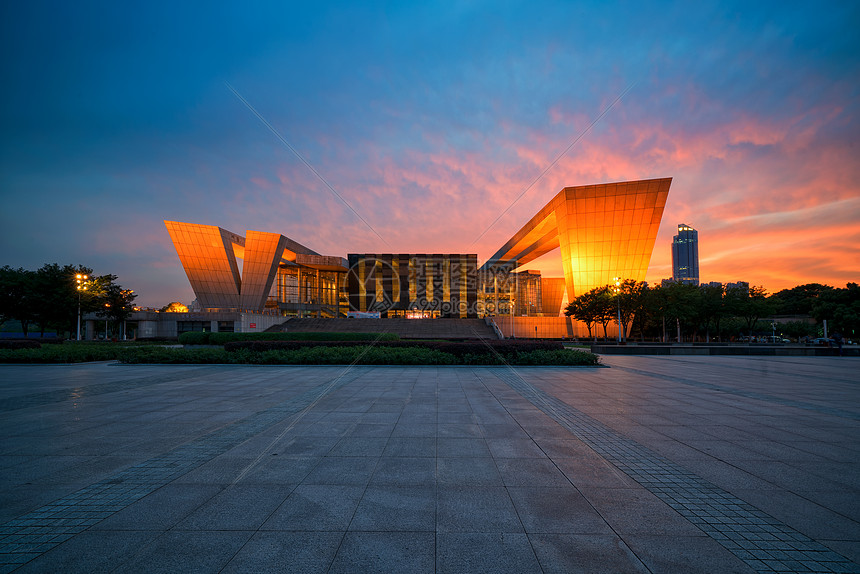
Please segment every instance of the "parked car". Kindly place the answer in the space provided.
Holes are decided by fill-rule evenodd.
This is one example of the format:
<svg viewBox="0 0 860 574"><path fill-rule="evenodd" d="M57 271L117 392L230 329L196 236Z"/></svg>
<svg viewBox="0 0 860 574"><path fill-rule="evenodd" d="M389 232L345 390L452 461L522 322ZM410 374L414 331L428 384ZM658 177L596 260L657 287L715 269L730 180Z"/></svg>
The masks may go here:
<svg viewBox="0 0 860 574"><path fill-rule="evenodd" d="M835 344L834 340L830 338L817 338L812 341L812 344L817 345L826 345L831 346Z"/></svg>

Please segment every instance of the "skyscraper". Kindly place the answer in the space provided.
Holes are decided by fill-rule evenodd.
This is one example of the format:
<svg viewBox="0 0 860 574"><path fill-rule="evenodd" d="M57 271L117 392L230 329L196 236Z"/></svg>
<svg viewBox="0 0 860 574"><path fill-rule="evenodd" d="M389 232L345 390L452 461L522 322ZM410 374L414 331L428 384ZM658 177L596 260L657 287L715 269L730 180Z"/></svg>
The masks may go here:
<svg viewBox="0 0 860 574"><path fill-rule="evenodd" d="M691 283L697 286L699 283L698 235L696 230L686 224L683 223L678 225L678 235L673 237L672 251L673 269L673 281Z"/></svg>

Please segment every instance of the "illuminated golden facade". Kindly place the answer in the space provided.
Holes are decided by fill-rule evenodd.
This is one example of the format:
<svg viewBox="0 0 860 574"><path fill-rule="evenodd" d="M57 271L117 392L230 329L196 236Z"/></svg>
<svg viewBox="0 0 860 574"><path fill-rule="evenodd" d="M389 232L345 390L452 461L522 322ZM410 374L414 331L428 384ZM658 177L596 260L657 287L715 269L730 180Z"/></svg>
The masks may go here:
<svg viewBox="0 0 860 574"><path fill-rule="evenodd" d="M245 239L220 227L165 221L166 226L199 303L204 308L239 308L241 284L241 277L235 255L244 251Z"/></svg>
<svg viewBox="0 0 860 574"><path fill-rule="evenodd" d="M168 221L164 221L201 308L209 310L226 309L260 311L267 307L288 314L342 317L349 311L362 312L378 311L383 316L474 317L486 315L541 316L547 319L558 318L566 302L594 288L614 283L614 277L644 281L672 179L667 178L564 188L499 249L478 271L476 254L350 254L348 259L320 255L283 235L249 230L244 237L218 227ZM514 271L559 247L565 279L542 278L540 272Z"/></svg>
<svg viewBox="0 0 860 574"><path fill-rule="evenodd" d="M559 316L561 312L565 291L565 283L564 278L550 278L546 277L541 279L541 299L542 303L541 307L543 316Z"/></svg>
<svg viewBox="0 0 860 574"><path fill-rule="evenodd" d="M286 312L306 312L338 316L341 297L339 290L340 278L347 271L345 258L321 255L283 235L249 230L244 237L216 226L164 221L200 306L206 310L238 310L261 311L266 307L275 306ZM244 262L240 273L239 258Z"/></svg>
<svg viewBox="0 0 860 574"><path fill-rule="evenodd" d="M672 178L657 179L564 188L525 225L483 266L482 270L491 273L496 269L514 269L526 264L560 246L567 295L570 300L594 288L613 283L615 277L644 281Z"/></svg>

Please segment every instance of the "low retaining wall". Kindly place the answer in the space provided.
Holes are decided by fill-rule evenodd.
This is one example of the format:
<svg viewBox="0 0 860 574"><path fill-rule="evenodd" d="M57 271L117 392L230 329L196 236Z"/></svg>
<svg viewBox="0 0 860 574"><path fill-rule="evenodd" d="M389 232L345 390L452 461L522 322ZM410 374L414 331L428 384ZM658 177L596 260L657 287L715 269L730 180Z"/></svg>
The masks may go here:
<svg viewBox="0 0 860 574"><path fill-rule="evenodd" d="M615 355L696 355L700 356L719 355L752 355L775 356L834 356L839 354L836 348L805 346L733 345L725 345L639 344L616 345L596 344L591 346L591 351L596 354ZM860 346L843 346L842 352L843 356L860 357Z"/></svg>

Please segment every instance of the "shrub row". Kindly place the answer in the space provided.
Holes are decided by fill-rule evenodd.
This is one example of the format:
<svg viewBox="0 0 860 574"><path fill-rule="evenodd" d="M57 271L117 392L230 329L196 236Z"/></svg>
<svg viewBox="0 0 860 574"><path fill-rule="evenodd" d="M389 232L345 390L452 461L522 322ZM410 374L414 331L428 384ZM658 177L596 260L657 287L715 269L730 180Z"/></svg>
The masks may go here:
<svg viewBox="0 0 860 574"><path fill-rule="evenodd" d="M460 341L416 340L408 341L379 341L375 346L394 348L425 349L431 349L450 354L456 357L462 357L467 355L500 354L504 355L541 350L546 351L563 350L562 342L544 341L490 340L484 342L472 340ZM237 341L224 344L225 349L231 353L241 349L248 349L258 352L274 350L284 350L291 351L311 347L325 346L340 347L366 346L366 341Z"/></svg>
<svg viewBox="0 0 860 574"><path fill-rule="evenodd" d="M141 348L122 355L119 360L126 363L213 363L236 364L287 364L338 365L350 364L381 365L521 365L595 366L599 364L599 358L591 352L559 349L553 350L540 349L501 354L488 353L465 353L458 356L435 348L415 346L366 345L333 346L329 345L308 345L292 349L253 350L250 346L229 351L215 348L203 349Z"/></svg>
<svg viewBox="0 0 860 574"><path fill-rule="evenodd" d="M42 347L38 340L24 339L12 339L6 340L0 339L0 349L10 349L14 350L19 349L38 349Z"/></svg>
<svg viewBox="0 0 860 574"><path fill-rule="evenodd" d="M187 332L179 335L179 343L187 345L221 345L236 341L373 341L378 339L384 341L393 341L399 339L398 335L390 333L338 333L320 332L316 333L286 332L260 333L234 333L212 332Z"/></svg>
<svg viewBox="0 0 860 574"><path fill-rule="evenodd" d="M126 351L132 350L133 348L116 345L72 344L64 345L45 345L40 348L8 349L0 349L0 363L71 363L116 360Z"/></svg>
<svg viewBox="0 0 860 574"><path fill-rule="evenodd" d="M467 352L456 354L428 346L356 345L345 346L311 345L289 350L284 349L257 351L247 348L239 348L229 352L222 348L206 348L190 349L158 346L84 345L68 344L25 349L0 349L0 363L68 363L115 360L127 363L190 364L315 364L428 365L598 365L598 357L586 351L537 349L527 350L523 347L517 350L498 353L483 352L477 353Z"/></svg>

